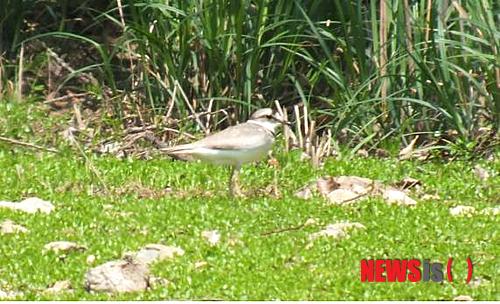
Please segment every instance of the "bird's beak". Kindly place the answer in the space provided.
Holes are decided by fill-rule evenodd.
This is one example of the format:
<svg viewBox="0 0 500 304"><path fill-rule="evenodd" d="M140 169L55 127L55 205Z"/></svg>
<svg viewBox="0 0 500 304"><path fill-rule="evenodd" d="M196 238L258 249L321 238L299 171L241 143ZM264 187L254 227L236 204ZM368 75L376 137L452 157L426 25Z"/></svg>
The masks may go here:
<svg viewBox="0 0 500 304"><path fill-rule="evenodd" d="M275 115L277 114L273 115L273 118L277 121L284 125L291 126L293 125L290 122L286 121L279 115Z"/></svg>

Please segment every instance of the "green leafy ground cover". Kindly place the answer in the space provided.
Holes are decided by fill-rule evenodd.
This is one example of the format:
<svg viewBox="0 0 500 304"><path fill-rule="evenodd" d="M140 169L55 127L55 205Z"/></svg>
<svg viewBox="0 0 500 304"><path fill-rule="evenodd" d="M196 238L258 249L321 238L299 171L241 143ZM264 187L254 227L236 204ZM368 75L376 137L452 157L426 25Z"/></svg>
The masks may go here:
<svg viewBox="0 0 500 304"><path fill-rule="evenodd" d="M498 256L500 249L498 235L498 216L477 214L471 217L451 217L448 208L458 205L470 205L479 210L497 205L500 185L498 176L482 181L473 174L474 163L458 161L447 163L398 162L394 159L357 158L350 160L328 160L322 169L315 170L306 162L300 161L299 153L275 153L280 165L278 170L264 162L244 167L241 178L244 188L252 194L248 198L234 199L227 195L228 169L205 164L176 162L160 158L149 161L87 155L87 161L82 155L63 147L60 154L33 151L0 143L0 200L17 201L27 197L34 196L53 202L56 208L52 214L27 214L0 208L0 222L7 218L30 229L26 234L0 235L0 289L23 292L17 299L149 299L206 299L251 300L275 299L292 300L393 299L450 300L459 295L469 295L478 300L498 300ZM160 262L152 267L152 275L167 279L170 283L144 292L119 295L91 294L83 289L84 275L90 267L86 262L87 255L96 255L95 265L120 258L125 251L135 251L149 243L180 246L186 254L173 260ZM293 196L298 189L314 179L324 175L354 175L376 179L391 183L408 176L421 180L426 194L438 194L439 199L422 200L414 193L419 205L413 208L386 204L382 199L368 199L350 206L329 206L320 196L306 201ZM454 283L360 283L360 260L367 258L409 258L428 259L445 263L449 257L455 258ZM29 137L32 132L26 125L34 121L49 126L51 122L42 119L40 114L17 111L10 114L4 103L0 108L2 120L1 134ZM348 239L338 240L323 237L310 245L309 235L322 229L328 224L346 220L363 224L367 229L354 232ZM64 254L42 253L44 244L59 240L73 241L86 246L87 251ZM74 292L47 296L43 291L54 282L67 279L71 281ZM473 279L482 279L478 287L465 284L467 257L471 257L475 266ZM219 245L211 246L200 236L203 230L218 230L222 237ZM273 183L276 174L282 197L276 198L258 191ZM296 230L262 236L267 232L300 225L312 218L318 223ZM481 165L491 172L499 172L499 163L481 161ZM195 262L206 261L207 267L195 268ZM90 167L90 161L96 169L101 181Z"/></svg>

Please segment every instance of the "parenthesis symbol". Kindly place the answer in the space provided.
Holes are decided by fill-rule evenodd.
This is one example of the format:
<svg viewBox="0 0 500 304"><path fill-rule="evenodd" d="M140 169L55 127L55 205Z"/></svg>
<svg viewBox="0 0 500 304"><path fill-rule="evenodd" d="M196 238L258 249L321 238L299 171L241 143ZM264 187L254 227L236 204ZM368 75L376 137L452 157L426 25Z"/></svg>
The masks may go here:
<svg viewBox="0 0 500 304"><path fill-rule="evenodd" d="M471 281L473 273L473 265L472 261L470 257L467 258L468 270L467 280L466 282L467 284Z"/></svg>
<svg viewBox="0 0 500 304"><path fill-rule="evenodd" d="M449 282L453 282L452 269L453 258L451 256L448 260L447 267L447 274L448 280Z"/></svg>

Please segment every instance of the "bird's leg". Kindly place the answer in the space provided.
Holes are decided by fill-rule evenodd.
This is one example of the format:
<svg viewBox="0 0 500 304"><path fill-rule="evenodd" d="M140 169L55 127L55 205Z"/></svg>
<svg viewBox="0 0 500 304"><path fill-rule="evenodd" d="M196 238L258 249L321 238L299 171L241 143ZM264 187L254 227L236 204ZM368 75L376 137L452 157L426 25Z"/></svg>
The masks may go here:
<svg viewBox="0 0 500 304"><path fill-rule="evenodd" d="M270 159L268 161L268 165L272 166L276 170L273 170L274 175L272 187L272 194L273 196L278 197L280 196L280 192L278 186L278 169L280 168L280 164L277 159L273 157L271 153L273 151L270 151L269 154Z"/></svg>
<svg viewBox="0 0 500 304"><path fill-rule="evenodd" d="M241 167L241 165L231 166L230 185L230 192L231 196L240 197L244 196L243 195L239 186L239 174Z"/></svg>

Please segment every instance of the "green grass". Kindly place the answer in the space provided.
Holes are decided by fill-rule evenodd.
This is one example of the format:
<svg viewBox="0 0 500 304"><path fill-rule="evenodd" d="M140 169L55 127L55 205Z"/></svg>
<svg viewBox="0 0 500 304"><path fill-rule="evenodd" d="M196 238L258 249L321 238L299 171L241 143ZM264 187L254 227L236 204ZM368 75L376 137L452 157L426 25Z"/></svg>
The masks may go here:
<svg viewBox="0 0 500 304"><path fill-rule="evenodd" d="M473 206L480 209L498 204L498 177L483 183L475 177L471 169L473 164L458 162L448 164L399 162L394 160L356 159L349 161L329 160L323 169L315 171L306 163L300 162L296 153L277 155L282 167L277 174L283 197L278 199L259 194L243 199L228 198L226 186L228 169L199 163L183 163L160 159L148 161L115 159L108 157L89 157L110 190L126 190L124 194L106 195L101 184L89 169L82 157L66 152L60 155L33 153L0 144L0 200L19 200L30 195L53 201L57 210L49 215L29 215L0 208L0 220L8 218L27 227L30 233L0 236L0 288L24 292L22 299L225 299L229 300L298 299L330 300L337 299L404 299L451 300L455 295L466 294L478 300L498 300L498 217L480 215L469 218L449 217L448 208L460 204ZM439 193L441 201L420 201L416 209L389 205L378 199L371 199L349 207L328 206L320 197L305 201L293 197L294 191L316 177L326 175L357 175L391 182L409 176L423 180L426 193ZM119 295L89 294L83 288L84 273L90 268L85 261L90 253L97 257L96 265L121 257L123 252L137 250L149 242L180 246L186 251L185 256L156 264L152 269L152 275L168 279L172 284L141 293ZM359 262L365 258L417 258L445 262L450 256L455 259L455 283L360 283ZM347 240L320 239L307 250L308 236L327 224L342 220L357 221L366 226L366 230L355 233ZM242 182L247 189L259 189L273 182L274 169L263 163L243 168ZM71 240L87 246L88 251L71 253L62 261L54 253L42 254L43 244L58 240ZM75 288L75 293L52 296L43 295L42 290L52 283L69 278ZM469 255L475 264L474 277L486 278L488 282L476 288L465 285L465 260ZM318 225L265 237L260 234L272 230L300 225L310 218L318 218ZM157 191L171 186L173 193L155 198L141 198L133 184ZM214 248L206 244L200 235L202 230L218 229L222 235L221 243ZM196 270L193 264L198 261L208 261L208 267ZM498 163L485 163L487 169L499 171ZM231 237L242 241L234 246L228 242Z"/></svg>
<svg viewBox="0 0 500 304"><path fill-rule="evenodd" d="M31 230L26 234L0 235L0 290L22 291L21 299L221 299L242 300L281 299L285 300L310 299L318 300L349 299L407 299L448 300L459 294L467 294L478 300L498 300L498 217L479 215L469 218L456 218L449 216L449 208L458 205L473 205L477 210L498 205L500 183L497 176L483 182L476 178L472 170L476 163L456 161L451 163L398 162L394 159L355 158L351 160L328 160L323 169L313 170L308 162L301 162L298 151L288 154L280 152L280 142L274 147L281 168L276 170L265 163L245 166L241 178L247 192L257 192L246 199L233 199L228 196L226 185L229 172L226 168L199 163L176 162L158 157L149 161L82 155L62 145L53 129L68 117L47 115L38 105L29 102L17 103L1 102L0 107L0 135L46 145L57 144L60 154L43 153L0 143L0 200L17 201L32 195L51 201L56 205L56 211L49 215L39 214L31 215L0 208L0 221L9 218ZM86 264L87 255L96 255L95 265L120 258L125 251L135 251L149 243L157 243L180 246L186 253L172 261L165 261L152 266L152 275L170 280L171 284L141 293L117 295L89 294L83 288L84 274L91 266ZM356 175L381 180L388 184L408 176L422 180L425 193L440 195L440 200L420 201L416 209L388 205L379 199L369 199L353 206L329 206L319 196L307 202L294 197L295 190L322 175ZM367 258L414 258L445 262L450 256L455 259L455 283L360 283L359 260ZM352 234L349 239L338 241L326 238L318 240L308 249L309 235L322 229L327 224L345 220L361 222L367 229ZM59 240L75 241L88 247L87 251L70 253L63 259L52 253L42 254L44 244ZM70 279L76 292L49 296L42 291L55 281ZM465 259L470 256L475 264L474 277L487 281L475 289L465 284ZM223 238L218 246L212 248L201 238L201 231L214 229L219 230ZM274 198L255 191L272 184L276 175L283 197ZM318 224L298 230L262 236L266 232L300 225L310 218L317 219ZM500 170L498 161L489 162L481 161L480 165L497 174ZM194 263L205 260L209 266L195 270ZM91 168L90 162L96 168L101 180ZM171 194L162 194L167 187L172 189ZM230 244L233 239L240 240L234 245Z"/></svg>
<svg viewBox="0 0 500 304"><path fill-rule="evenodd" d="M69 63L78 72L59 75L61 79L53 80L55 86L61 86L58 97L69 89L73 92L93 92L92 100L109 105L115 117L144 116L146 122L151 120L144 112L181 118L192 114L191 106L197 113L224 108L244 120L256 107L271 106L276 99L289 108L298 103L304 103L320 129L331 128L334 134L345 128L361 137L371 146L380 144L388 134L401 138L416 134L431 141L436 133L456 132L461 141L473 141L479 139L478 129L484 127L498 131L500 127L500 109L498 83L500 27L497 1L489 0L423 1L391 0L349 1L345 0L291 1L241 0L228 2L217 0L193 1L176 0L104 1L89 0L75 3L65 1L49 6L42 0L8 1L0 10L0 34L5 42L0 48L7 56L0 63L0 90L11 91L20 84L19 72L24 71L24 86L38 87L41 94L49 96L54 93L46 78L47 55L43 49L34 51L29 47L36 39L44 42ZM83 72L91 72L98 81L93 84L84 84L75 79ZM26 50L22 67L20 55L23 41ZM220 121L224 115L218 112L211 121ZM129 107L130 100L139 107Z"/></svg>

